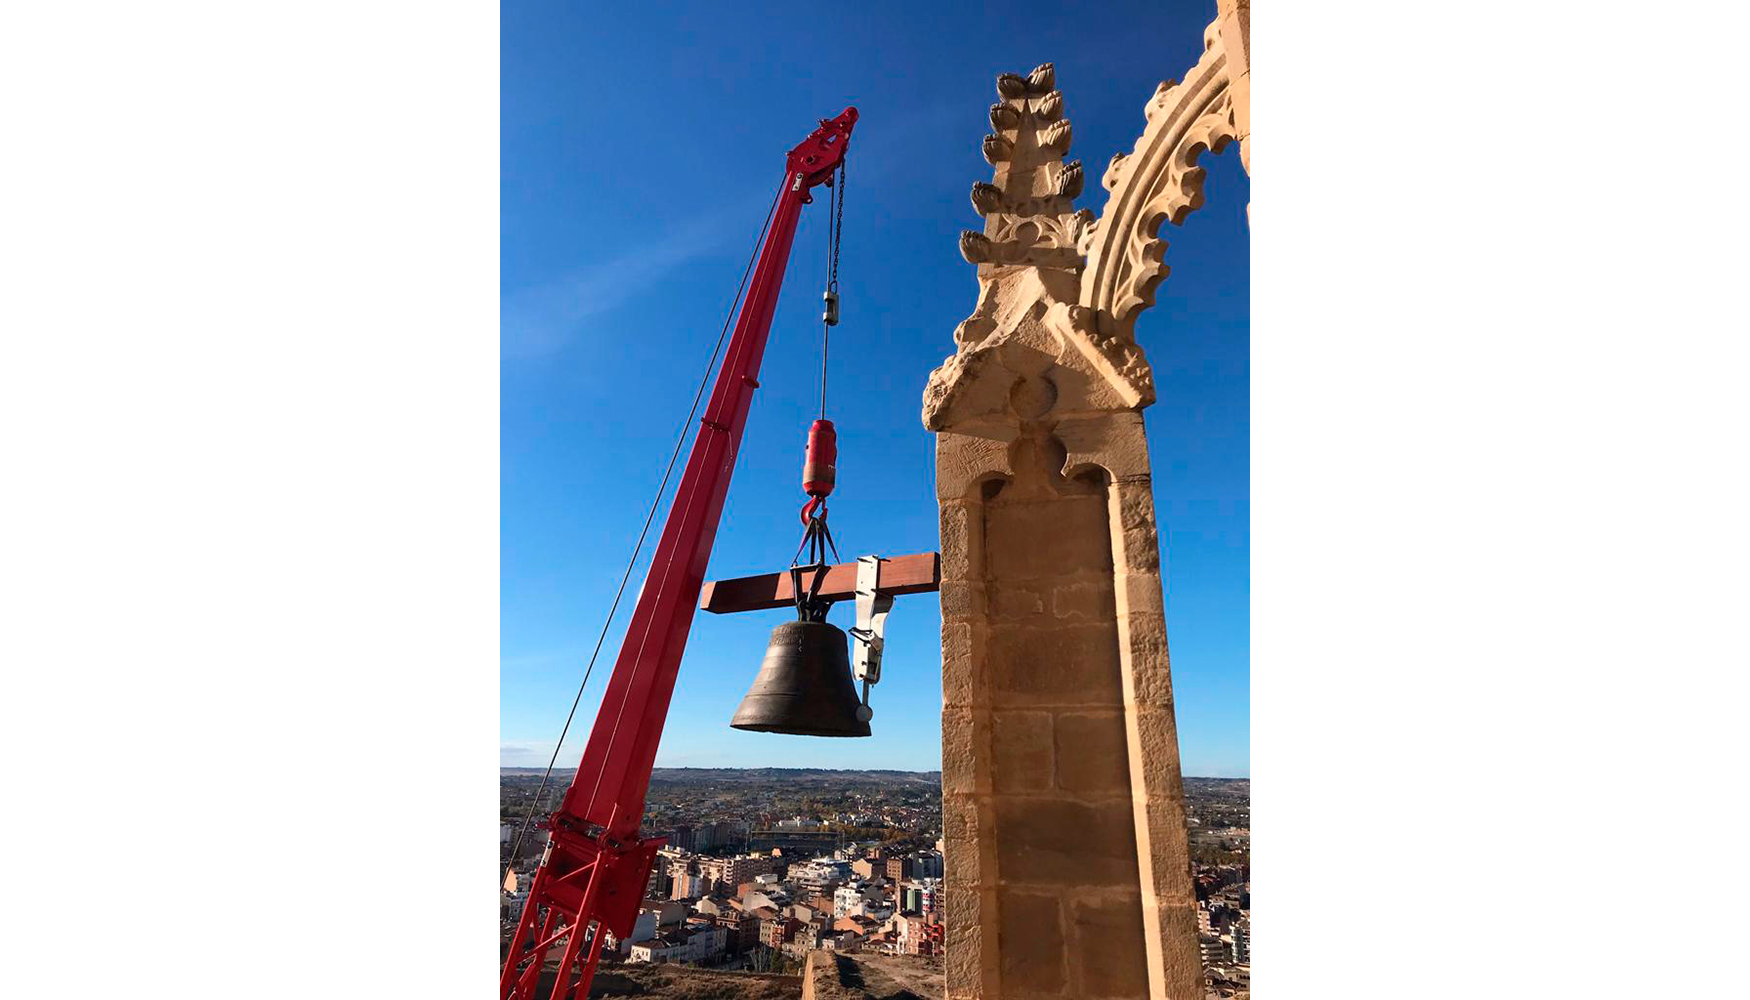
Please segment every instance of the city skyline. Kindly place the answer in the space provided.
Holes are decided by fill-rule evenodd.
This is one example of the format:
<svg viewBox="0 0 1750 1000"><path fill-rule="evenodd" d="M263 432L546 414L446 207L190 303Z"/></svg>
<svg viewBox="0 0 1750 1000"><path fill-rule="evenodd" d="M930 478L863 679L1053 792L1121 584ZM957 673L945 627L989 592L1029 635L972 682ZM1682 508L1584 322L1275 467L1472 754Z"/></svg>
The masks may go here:
<svg viewBox="0 0 1750 1000"><path fill-rule="evenodd" d="M871 995L941 997L946 922L955 903L950 887L955 877L945 851L940 775L919 778L904 772L840 772L801 768L658 769L653 775L642 833L664 839L649 873L638 917L625 937L608 936L603 960L615 975L638 974L639 967L679 965L695 976L801 970L820 950L858 962L873 961L911 981L912 992L880 991ZM1198 948L1209 996L1242 998L1250 986L1249 779L1185 779ZM522 837L518 821L537 800L539 770L504 774L500 782L501 860L519 878L501 901L501 944L531 899L528 887L543 849L543 836ZM1098 850L1069 848L1059 863L1097 865ZM1052 862L1036 857L1018 858L1010 876L1026 880L1029 867ZM653 981L648 992L669 995Z"/></svg>

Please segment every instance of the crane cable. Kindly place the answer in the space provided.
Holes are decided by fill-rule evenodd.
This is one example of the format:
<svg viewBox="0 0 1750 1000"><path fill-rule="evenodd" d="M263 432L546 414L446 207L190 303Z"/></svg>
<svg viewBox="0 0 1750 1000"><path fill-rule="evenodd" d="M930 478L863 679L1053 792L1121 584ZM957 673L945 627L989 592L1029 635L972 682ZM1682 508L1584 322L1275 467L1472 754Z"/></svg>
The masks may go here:
<svg viewBox="0 0 1750 1000"><path fill-rule="evenodd" d="M828 176L827 183L833 201L828 218L827 274L824 301L820 381L820 415L810 430L804 469L804 487L810 497L800 512L805 531L790 568L794 598L799 616L803 621L823 621L830 602L820 602L817 597L823 578L829 550L835 560L839 558L827 524L827 497L836 479L836 434L827 418L827 385L830 330L839 321L838 275L845 193L845 160L840 160L836 180ZM822 449L821 460L830 471L825 479L817 483L809 481L815 469L816 448ZM800 573L806 568L814 569L812 586L804 587ZM810 556L806 565L800 561L805 550Z"/></svg>
<svg viewBox="0 0 1750 1000"><path fill-rule="evenodd" d="M781 189L769 209L707 364L687 417L683 421L667 466L592 652L581 683L535 797L523 819L507 863L506 885L512 884L511 878L522 843L535 814L540 807L557 758L620 603L644 543L700 404L754 264L782 194ZM836 260L832 268L836 274Z"/></svg>
<svg viewBox="0 0 1750 1000"><path fill-rule="evenodd" d="M821 351L820 392L820 412L815 426L824 424L830 429L830 421L826 420L827 403L828 350L830 339L830 329L839 321L838 275L845 187L845 161L840 161L836 182L829 176L828 183L833 205L828 218L829 230L828 237L827 270ZM810 499L802 508L801 519L805 527L825 518L825 495L810 492ZM836 447L829 464L836 464Z"/></svg>

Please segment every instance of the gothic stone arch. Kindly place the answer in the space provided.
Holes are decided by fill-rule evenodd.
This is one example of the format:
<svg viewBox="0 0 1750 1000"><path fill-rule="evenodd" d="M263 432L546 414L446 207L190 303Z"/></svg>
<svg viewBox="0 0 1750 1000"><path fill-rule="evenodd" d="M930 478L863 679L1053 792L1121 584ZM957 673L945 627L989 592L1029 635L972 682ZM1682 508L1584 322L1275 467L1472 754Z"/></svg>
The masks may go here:
<svg viewBox="0 0 1750 1000"><path fill-rule="evenodd" d="M1102 180L1109 196L1100 217L1072 206L1084 183L1080 163L1063 161L1072 133L1052 65L999 77L984 151L994 176L971 191L985 230L961 235L961 254L978 269L979 295L974 312L955 330L956 353L932 373L924 397L924 423L937 434L938 496L941 520L943 641L943 781L947 887L946 984L948 1000L1049 997L1199 1000L1203 993L1166 640L1152 484L1141 409L1154 401L1153 375L1133 330L1166 272L1160 222L1178 222L1201 204L1200 154L1237 140L1249 170L1249 8L1224 0L1199 61L1181 84L1162 84L1145 107L1146 127L1130 153L1114 157Z"/></svg>

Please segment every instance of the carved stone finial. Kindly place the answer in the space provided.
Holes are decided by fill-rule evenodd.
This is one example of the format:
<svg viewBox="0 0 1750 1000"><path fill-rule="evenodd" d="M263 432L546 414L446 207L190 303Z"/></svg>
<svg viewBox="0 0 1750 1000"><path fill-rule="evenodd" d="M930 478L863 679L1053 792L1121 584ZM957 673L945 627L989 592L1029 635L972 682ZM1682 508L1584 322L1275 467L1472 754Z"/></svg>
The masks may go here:
<svg viewBox="0 0 1750 1000"><path fill-rule="evenodd" d="M999 95L1006 99L1021 98L1027 91L1027 81L1018 75L1010 73L1000 74L997 80L997 87Z"/></svg>
<svg viewBox="0 0 1750 1000"><path fill-rule="evenodd" d="M1056 192L1059 196L1071 199L1078 197L1082 191L1083 185L1083 170L1081 162L1077 160L1065 165L1064 169L1057 182Z"/></svg>
<svg viewBox="0 0 1750 1000"><path fill-rule="evenodd" d="M1179 81L1171 78L1158 84L1155 92L1145 105L1144 113L1146 122L1152 123L1155 117L1171 102L1174 92L1179 86Z"/></svg>
<svg viewBox="0 0 1750 1000"><path fill-rule="evenodd" d="M1000 134L992 134L986 136L983 141L982 151L986 161L994 166L1009 159L1013 151L1013 142Z"/></svg>
<svg viewBox="0 0 1750 1000"><path fill-rule="evenodd" d="M985 182L975 182L972 187L971 194L971 200L976 211L983 215L987 215L1003 210L1003 197L1001 189L992 184Z"/></svg>
<svg viewBox="0 0 1750 1000"><path fill-rule="evenodd" d="M1063 97L1060 91L1053 90L1035 102L1034 110L1037 117L1045 121L1054 121L1061 117L1063 109Z"/></svg>
<svg viewBox="0 0 1750 1000"><path fill-rule="evenodd" d="M1102 186L1109 191L1116 187L1123 176L1127 159L1126 154L1118 153L1113 155L1102 178Z"/></svg>
<svg viewBox="0 0 1750 1000"><path fill-rule="evenodd" d="M1062 119L1039 131L1038 140L1040 146L1052 150L1060 156L1068 150L1071 143L1071 122L1067 119Z"/></svg>
<svg viewBox="0 0 1750 1000"><path fill-rule="evenodd" d="M968 230L961 233L959 241L960 251L968 262L974 264L988 263L994 259L994 247L991 240L979 233Z"/></svg>
<svg viewBox="0 0 1750 1000"><path fill-rule="evenodd" d="M1141 351L1126 338L1105 335L1094 311L1079 305L1083 247L1095 225L1093 213L1070 204L1082 192L1084 169L1080 161L1063 161L1073 133L1049 62L1024 78L1008 74L998 80L1009 100L989 109L996 132L983 139L983 151L995 170L992 179L972 184L969 200L984 219L983 232L965 231L957 239L962 257L977 267L979 295L974 312L955 329L956 354L932 374L925 402L925 424L934 430L957 429L962 433L1003 435L1016 419L1045 427L1077 415L1137 408L1153 400L1152 382ZM1011 391L1019 374L1034 390L1026 407L1017 407Z"/></svg>

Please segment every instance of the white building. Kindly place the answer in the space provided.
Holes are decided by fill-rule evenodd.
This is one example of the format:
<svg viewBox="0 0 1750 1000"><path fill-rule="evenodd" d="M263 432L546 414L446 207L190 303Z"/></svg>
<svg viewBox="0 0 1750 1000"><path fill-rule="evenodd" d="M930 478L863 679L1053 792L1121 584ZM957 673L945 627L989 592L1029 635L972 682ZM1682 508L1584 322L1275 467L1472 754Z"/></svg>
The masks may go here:
<svg viewBox="0 0 1750 1000"><path fill-rule="evenodd" d="M835 918L843 918L855 910L860 910L865 900L865 889L861 883L850 883L839 887L835 890L833 899L834 903L833 914Z"/></svg>
<svg viewBox="0 0 1750 1000"><path fill-rule="evenodd" d="M778 889L769 890L751 890L742 897L743 909L748 911L765 906L780 911L787 909L792 903L792 898L790 894Z"/></svg>
<svg viewBox="0 0 1750 1000"><path fill-rule="evenodd" d="M787 875L790 882L818 892L828 884L841 884L850 880L853 874L850 864L839 860L828 858L822 858L790 866Z"/></svg>
<svg viewBox="0 0 1750 1000"><path fill-rule="evenodd" d="M652 908L647 908L640 911L630 935L624 940L615 942L621 954L626 954L633 945L653 939L657 934L659 911Z"/></svg>
<svg viewBox="0 0 1750 1000"><path fill-rule="evenodd" d="M670 899L693 899L704 895L707 889L705 881L696 870L689 871L687 866L677 866L671 870L672 886Z"/></svg>
<svg viewBox="0 0 1750 1000"><path fill-rule="evenodd" d="M632 945L627 960L636 963L693 962L703 961L723 952L727 946L727 929L716 926L691 925Z"/></svg>

